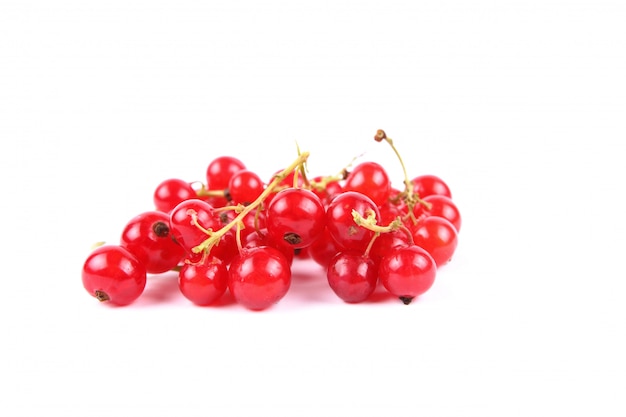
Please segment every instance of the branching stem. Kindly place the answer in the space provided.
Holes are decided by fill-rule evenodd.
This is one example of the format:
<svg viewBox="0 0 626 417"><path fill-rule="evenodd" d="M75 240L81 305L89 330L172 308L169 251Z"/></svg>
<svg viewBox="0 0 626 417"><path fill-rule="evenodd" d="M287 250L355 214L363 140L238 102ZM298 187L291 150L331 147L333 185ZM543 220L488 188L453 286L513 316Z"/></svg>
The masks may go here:
<svg viewBox="0 0 626 417"><path fill-rule="evenodd" d="M255 201L243 208L236 217L217 231L211 231L204 229L198 225L201 230L205 231L209 237L199 245L196 246L191 250L195 253L205 252L206 253L210 252L211 248L217 244L223 235L225 235L228 231L242 222L244 217L263 203L264 200L275 190L279 183L293 171L305 163L309 156L309 152L302 152L292 164L274 176L273 180L268 185Z"/></svg>

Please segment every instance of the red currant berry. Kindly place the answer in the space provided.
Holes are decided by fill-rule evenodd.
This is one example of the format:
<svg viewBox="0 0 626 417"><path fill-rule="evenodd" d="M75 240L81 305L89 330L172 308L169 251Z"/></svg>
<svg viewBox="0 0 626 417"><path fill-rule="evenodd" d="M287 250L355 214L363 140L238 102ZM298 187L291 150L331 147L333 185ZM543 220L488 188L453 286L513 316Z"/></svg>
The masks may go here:
<svg viewBox="0 0 626 417"><path fill-rule="evenodd" d="M436 194L424 197L422 200L431 204L431 208L429 209L420 204L421 209L421 213L427 216L432 216L443 217L452 223L457 231L459 233L462 223L460 211L452 199L444 195Z"/></svg>
<svg viewBox="0 0 626 417"><path fill-rule="evenodd" d="M379 207L380 216L379 225L388 225L399 217L403 217L407 214L403 211L403 207L390 203L386 203Z"/></svg>
<svg viewBox="0 0 626 417"><path fill-rule="evenodd" d="M391 250L386 256L381 259L378 270L380 281L389 293L400 298L405 304L409 304L414 298L426 292L433 285L436 275L437 267L435 262L427 251L415 245L409 246L399 246Z"/></svg>
<svg viewBox="0 0 626 417"><path fill-rule="evenodd" d="M323 188L312 187L312 190L320 199L325 206L329 204L332 199L343 192L343 187L339 181L330 181L325 184ZM313 183L319 183L323 181L323 176L318 176L313 179Z"/></svg>
<svg viewBox="0 0 626 417"><path fill-rule="evenodd" d="M120 240L120 245L124 247L136 256L139 261L145 266L147 273L156 274L162 273L170 270L178 265L185 255L185 250L174 240L170 234L169 225L169 215L160 211L147 211L136 216L127 223L122 232Z"/></svg>
<svg viewBox="0 0 626 417"><path fill-rule="evenodd" d="M196 193L191 184L183 180L174 178L170 178L163 181L157 186L154 192L153 199L156 210L168 213L178 204L183 201L196 197Z"/></svg>
<svg viewBox="0 0 626 417"><path fill-rule="evenodd" d="M232 262L229 269L229 276L228 287L235 300L247 308L253 310L262 310L271 307L285 296L291 284L291 272L289 262L281 252L275 248L263 246L249 249L244 248L241 252Z"/></svg>
<svg viewBox="0 0 626 417"><path fill-rule="evenodd" d="M405 232L398 231L387 233L382 233L377 237L372 246L369 254L373 261L378 265L383 257L389 254L392 249L399 246L409 246L409 238Z"/></svg>
<svg viewBox="0 0 626 417"><path fill-rule="evenodd" d="M242 161L232 156L220 156L211 161L208 166L206 171L207 187L212 190L222 190L226 189L232 176L238 171L246 168Z"/></svg>
<svg viewBox="0 0 626 417"><path fill-rule="evenodd" d="M412 180L414 191L420 198L424 198L430 195L438 194L439 195L444 195L450 198L452 197L450 190L447 184L440 178L434 175L423 175L416 177Z"/></svg>
<svg viewBox="0 0 626 417"><path fill-rule="evenodd" d="M216 231L221 228L221 221L214 213L212 206L203 200L195 199L190 199L180 203L171 211L169 223L171 232L176 241L191 255L198 255L193 252L193 248L205 241L209 236L201 229Z"/></svg>
<svg viewBox="0 0 626 417"><path fill-rule="evenodd" d="M373 236L374 232L363 227L358 226L355 222L352 214L352 210L356 210L361 216L367 218L370 210L374 212L378 220L381 216L375 203L368 197L361 193L353 191L347 191L334 198L327 208L327 219L326 226L329 232L338 245L344 249L353 249L357 251L364 252Z"/></svg>
<svg viewBox="0 0 626 417"><path fill-rule="evenodd" d="M268 206L266 220L268 232L276 242L282 240L295 248L303 248L308 246L324 232L326 220L326 214L325 209L319 197L309 190L296 188L288 188L277 193Z"/></svg>
<svg viewBox="0 0 626 417"><path fill-rule="evenodd" d="M91 252L84 263L82 270L82 279L83 285L87 292L100 301L120 305L128 305L137 299L144 291L147 279L147 274L144 265L128 250L118 245L105 245L97 248Z"/></svg>
<svg viewBox="0 0 626 417"><path fill-rule="evenodd" d="M235 204L240 204L247 205L255 201L264 190L265 186L260 177L255 173L246 169L242 169L233 174L228 185L228 190L231 201Z"/></svg>
<svg viewBox="0 0 626 417"><path fill-rule="evenodd" d="M419 221L413 233L413 238L415 245L424 248L432 257L439 268L449 261L453 254L458 244L458 239L456 229L446 218L434 216L424 218Z"/></svg>
<svg viewBox="0 0 626 417"><path fill-rule="evenodd" d="M256 230L246 235L244 243L244 248L251 248L267 246L277 249L283 254L291 266L295 257L294 248L282 240L280 241L275 241L267 231L267 229L262 230Z"/></svg>
<svg viewBox="0 0 626 417"><path fill-rule="evenodd" d="M308 247L310 256L316 263L325 268L327 267L331 260L341 249L340 247L332 237L326 227L323 233Z"/></svg>
<svg viewBox="0 0 626 417"><path fill-rule="evenodd" d="M347 303L358 303L366 300L375 291L378 279L377 268L373 260L359 252L353 251L344 251L336 254L329 263L327 270L327 279L331 288L337 296Z"/></svg>
<svg viewBox="0 0 626 417"><path fill-rule="evenodd" d="M225 264L215 257L211 257L201 264L185 263L181 268L178 279L179 288L182 294L189 300L195 304L203 306L211 305L223 295L226 290L228 282L228 271Z"/></svg>
<svg viewBox="0 0 626 417"><path fill-rule="evenodd" d="M390 196L391 188L389 177L385 169L379 164L375 162L363 162L355 167L349 174L343 187L344 191L354 191L359 192L371 198L378 207L387 202Z"/></svg>

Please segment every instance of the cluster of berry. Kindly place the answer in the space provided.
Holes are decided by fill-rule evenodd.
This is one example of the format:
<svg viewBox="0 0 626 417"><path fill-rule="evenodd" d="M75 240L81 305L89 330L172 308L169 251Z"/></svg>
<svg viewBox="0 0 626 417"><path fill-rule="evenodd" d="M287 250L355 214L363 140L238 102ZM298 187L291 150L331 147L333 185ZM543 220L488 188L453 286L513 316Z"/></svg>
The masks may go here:
<svg viewBox="0 0 626 417"><path fill-rule="evenodd" d="M394 188L385 169L377 162L363 162L336 175L307 178L305 164L310 153L299 152L298 158L288 167L275 173L270 182L266 183L238 159L230 156L222 156L211 161L207 169L206 183L198 187L181 179L167 179L157 186L154 193L155 209L140 214L129 221L123 230L119 244L104 244L94 249L88 256L82 268L82 282L88 293L99 300L121 305L130 304L142 294L149 274L158 274L173 270L178 271L180 292L196 305L211 305L228 289L237 302L252 310L265 310L284 297L291 285L291 266L295 259L305 257L313 260L325 269L328 283L336 295L349 304L367 300L379 284L406 304L432 287L438 268L449 261L457 246L461 217L446 183L437 176L424 175L409 179L403 162L392 140L380 129L374 140L387 142L397 155L405 174L404 190Z"/></svg>

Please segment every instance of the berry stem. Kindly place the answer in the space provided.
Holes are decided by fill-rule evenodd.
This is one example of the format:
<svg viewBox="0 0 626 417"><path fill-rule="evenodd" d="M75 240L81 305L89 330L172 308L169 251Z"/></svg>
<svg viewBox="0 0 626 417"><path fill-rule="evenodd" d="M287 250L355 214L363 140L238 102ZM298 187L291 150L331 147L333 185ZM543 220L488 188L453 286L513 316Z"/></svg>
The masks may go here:
<svg viewBox="0 0 626 417"><path fill-rule="evenodd" d="M394 144L392 139L387 136L383 129L379 129L374 138L378 142L385 140L390 146L396 155L402 167L404 178L405 189L401 197L405 202L408 208L408 214L415 225L417 222L414 212L414 208L417 203L421 204L430 209L430 203L421 200L418 195L414 191L414 186L407 173L406 167L400 154Z"/></svg>
<svg viewBox="0 0 626 417"><path fill-rule="evenodd" d="M393 220L389 225L385 226L381 226L376 224L376 215L374 211L369 208L366 213L368 218L364 218L357 210L352 210L352 214L354 222L359 226L363 227L376 233L386 233L391 232L397 230L402 226L402 222L399 217Z"/></svg>
<svg viewBox="0 0 626 417"><path fill-rule="evenodd" d="M375 234L369 243L364 255L368 255L375 240L381 233L385 233L394 232L400 230L406 234L410 245L414 244L412 235L409 229L403 224L402 220L399 216L386 226L381 226L376 224L375 212L370 209L367 212L367 218L364 218L360 213L355 210L352 211L353 220L358 225L374 232Z"/></svg>
<svg viewBox="0 0 626 417"><path fill-rule="evenodd" d="M226 190L210 190L206 188L204 184L202 184L200 189L196 190L196 195L199 197L226 197Z"/></svg>
<svg viewBox="0 0 626 417"><path fill-rule="evenodd" d="M255 201L243 208L236 217L217 231L212 231L204 230L209 236L206 240L191 249L195 254L204 251L208 253L213 246L217 244L222 236L228 232L233 227L239 224L247 214L262 204L264 200L268 197L286 176L306 162L310 152L304 152L299 154L297 159L285 169L275 175L273 179Z"/></svg>
<svg viewBox="0 0 626 417"><path fill-rule="evenodd" d="M310 183L307 177L306 173L307 169L306 166L306 162L307 161L303 162L297 166L294 172L294 182L293 186L294 188L298 188L298 175L299 173L302 177L302 178L305 188L310 188ZM298 143L296 141L297 152L299 156L302 154Z"/></svg>

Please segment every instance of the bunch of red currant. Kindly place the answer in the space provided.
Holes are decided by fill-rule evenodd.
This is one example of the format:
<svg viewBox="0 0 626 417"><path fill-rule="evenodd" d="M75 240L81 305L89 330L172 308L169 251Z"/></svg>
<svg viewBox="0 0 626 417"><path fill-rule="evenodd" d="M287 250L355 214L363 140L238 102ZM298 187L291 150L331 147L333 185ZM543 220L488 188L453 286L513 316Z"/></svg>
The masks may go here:
<svg viewBox="0 0 626 417"><path fill-rule="evenodd" d="M198 187L179 179L166 179L154 191L154 210L144 212L131 219L123 229L119 243L100 245L89 254L82 268L82 282L88 293L99 300L119 305L129 305L143 293L149 275L174 270L178 272L179 289L186 298L198 305L211 305L228 290L237 302L252 310L262 310L272 306L284 297L291 285L291 267L295 258L308 257L326 269L327 282L336 295L349 304L367 300L379 284L406 304L433 286L438 268L450 260L457 246L461 217L447 184L437 176L423 175L410 179L403 162L392 140L380 129L375 136L375 141L388 143L396 154L404 171L404 190L394 189L385 168L375 162L363 162L336 175L307 178L305 166L309 153L304 152L288 167L275 173L268 184L235 157L222 156L211 161L206 171L206 183Z"/></svg>

